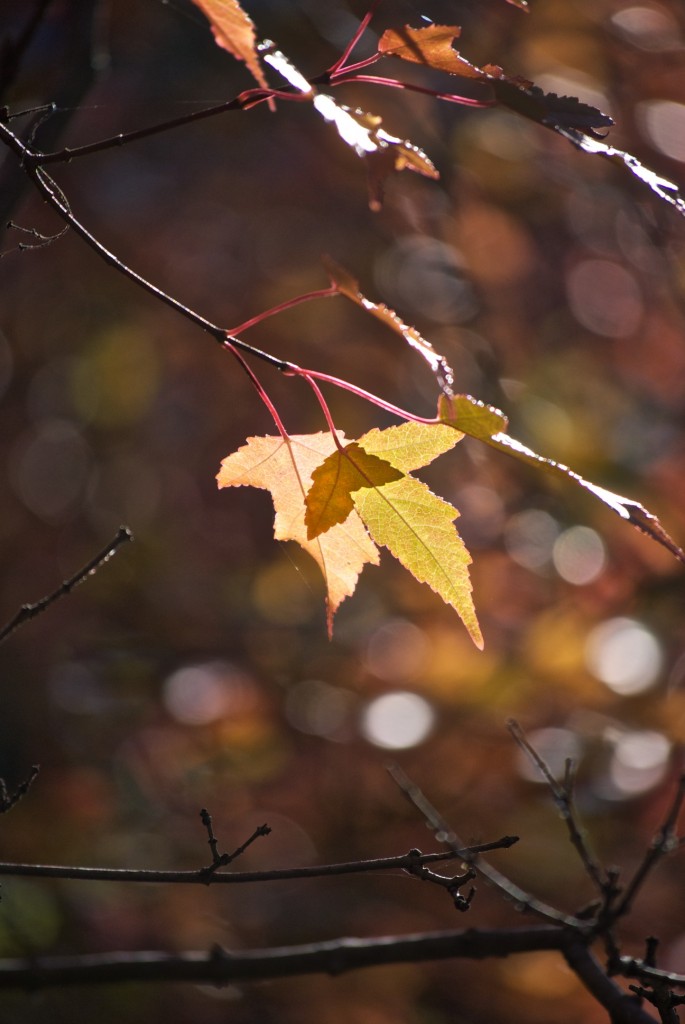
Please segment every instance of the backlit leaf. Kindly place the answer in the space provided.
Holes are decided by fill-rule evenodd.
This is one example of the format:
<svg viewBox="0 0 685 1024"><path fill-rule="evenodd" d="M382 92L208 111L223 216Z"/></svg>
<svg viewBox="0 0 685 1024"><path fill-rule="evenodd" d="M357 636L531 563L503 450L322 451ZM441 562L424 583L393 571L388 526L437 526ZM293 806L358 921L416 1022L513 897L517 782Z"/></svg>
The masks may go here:
<svg viewBox="0 0 685 1024"><path fill-rule="evenodd" d="M643 182L662 199L674 206L680 214L685 216L685 199L678 187L671 181L660 176L644 165L635 157L631 154L620 150L597 139L588 137L580 132L569 129L557 128L558 133L570 141L578 148L585 152L601 156L617 164L625 166L633 175Z"/></svg>
<svg viewBox="0 0 685 1024"><path fill-rule="evenodd" d="M217 479L219 487L252 486L271 491L275 510L274 534L277 540L295 540L318 562L326 580L329 636L337 607L354 591L359 574L366 563L378 564L379 556L373 539L387 547L418 580L427 584L457 611L477 646L482 647L482 638L474 610L468 571L471 558L454 526L457 510L434 494L420 481L407 475L408 471L425 465L454 446L464 436L447 424L424 424L409 422L385 430L373 429L356 442L345 443L344 435L338 432L339 449L330 433L284 437L249 438L247 444L223 460Z"/></svg>
<svg viewBox="0 0 685 1024"><path fill-rule="evenodd" d="M378 116L362 110L349 108L338 103L326 94L318 93L313 98L314 106L324 119L333 124L341 138L354 149L356 153L366 161L369 186L369 203L372 210L379 210L382 204L385 180L392 172L410 169L428 178L439 179L439 174L432 162L422 150L410 142L391 135L381 127L382 119Z"/></svg>
<svg viewBox="0 0 685 1024"><path fill-rule="evenodd" d="M268 85L260 65L257 51L255 26L248 14L242 8L238 0L192 0L200 8L209 20L217 44L232 54L235 58L243 61L255 79L261 87L267 89Z"/></svg>
<svg viewBox="0 0 685 1024"><path fill-rule="evenodd" d="M307 527L307 536L310 540L328 531L332 526L345 521L354 508L352 492L364 487L379 486L401 478L403 474L383 459L368 453L355 442L351 442L341 451L336 448L312 474L312 485L306 497L305 523Z"/></svg>
<svg viewBox="0 0 685 1024"><path fill-rule="evenodd" d="M409 169L436 180L439 176L438 171L424 152L410 142L390 135L381 126L383 118L359 109L353 109L340 104L329 95L318 91L310 84L286 56L271 43L266 40L260 48L265 60L304 96L310 98L316 111L328 122L334 125L341 139L366 161L369 186L370 207L375 210L379 209L382 203L385 179L393 172Z"/></svg>
<svg viewBox="0 0 685 1024"><path fill-rule="evenodd" d="M419 581L427 583L442 599L456 610L476 645L482 650L483 640L474 609L468 568L471 558L453 523L459 512L454 507L432 493L424 483L410 476L404 476L401 480L376 488L366 488L356 491L353 496L355 507L375 542L386 547Z"/></svg>
<svg viewBox="0 0 685 1024"><path fill-rule="evenodd" d="M323 261L332 283L340 293L371 314L404 338L406 342L424 358L437 378L440 389L450 394L454 379L452 370L443 356L436 352L432 345L412 326L405 324L395 312L384 304L376 304L369 300L361 293L358 282L351 274L328 257L324 257Z"/></svg>
<svg viewBox="0 0 685 1024"><path fill-rule="evenodd" d="M464 433L482 440L492 447L550 475L571 481L585 489L622 518L670 551L679 560L685 562L685 553L669 536L656 516L635 500L624 497L590 482L568 467L551 459L543 457L504 432L508 424L506 418L494 408L485 405L481 416L476 407L481 404L466 396L456 396L452 401L441 395L438 401L438 417L444 423L452 424ZM472 404L473 413L472 418L459 412L465 398Z"/></svg>
<svg viewBox="0 0 685 1024"><path fill-rule="evenodd" d="M362 436L358 442L366 452L380 457L402 472L407 473L427 465L439 456L451 450L464 435L443 424L423 424L411 421L385 429L375 428Z"/></svg>
<svg viewBox="0 0 685 1024"><path fill-rule="evenodd" d="M461 35L461 28L457 26L433 25L417 28L406 25L398 29L389 29L384 32L379 41L379 53L388 56L394 56L413 63L417 63L463 77L482 79L487 78L486 73L463 58L459 54L452 46L453 41Z"/></svg>
<svg viewBox="0 0 685 1024"><path fill-rule="evenodd" d="M309 540L305 523L305 496L311 485L312 473L321 462L336 449L331 434L327 432L310 435L291 436L287 442L280 436L250 438L245 446L223 460L217 479L219 487L238 486L251 486L271 491L275 511L274 534L277 540L294 540L315 559L324 576L327 594L327 614L328 630L331 635L334 614L343 600L354 592L358 578L365 564L378 564L379 554L356 512L352 511L345 522L334 526L321 537ZM339 440L344 444L344 435L338 434Z"/></svg>
<svg viewBox="0 0 685 1024"><path fill-rule="evenodd" d="M508 421L504 414L498 409L470 396L461 394L449 398L441 396L438 406L438 416L441 421L455 427L463 433L482 440L489 441L493 435L507 429Z"/></svg>

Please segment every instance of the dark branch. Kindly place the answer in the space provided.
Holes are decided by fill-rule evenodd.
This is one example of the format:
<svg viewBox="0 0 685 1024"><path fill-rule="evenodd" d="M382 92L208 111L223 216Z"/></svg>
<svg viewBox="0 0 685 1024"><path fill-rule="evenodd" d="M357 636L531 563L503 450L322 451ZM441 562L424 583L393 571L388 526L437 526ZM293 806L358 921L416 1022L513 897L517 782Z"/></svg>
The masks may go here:
<svg viewBox="0 0 685 1024"><path fill-rule="evenodd" d="M13 632L25 623L41 613L54 602L67 595L79 584L89 576L93 574L113 556L121 545L133 539L133 535L127 527L121 526L116 535L104 548L70 578L66 580L53 592L34 603L23 605L15 615L0 631L0 643L4 642Z"/></svg>
<svg viewBox="0 0 685 1024"><path fill-rule="evenodd" d="M14 792L10 793L4 778L0 778L0 814L8 813L27 793L40 772L40 765L33 765L27 777L19 784Z"/></svg>
<svg viewBox="0 0 685 1024"><path fill-rule="evenodd" d="M614 917L617 918L629 912L633 902L649 873L660 859L667 854L679 848L680 844L675 832L678 819L685 797L685 775L681 775L673 800L664 820L656 834L642 861L628 885L620 902L614 909Z"/></svg>
<svg viewBox="0 0 685 1024"><path fill-rule="evenodd" d="M208 877L206 868L185 871L103 868L7 863L0 863L0 875L13 876L53 878L67 878L85 881L112 881L142 883L229 884L239 884L322 877L398 869L410 872L418 860L423 864L454 859L468 860L481 852L496 849L506 849L518 841L516 837L506 836L496 841L458 849L427 854L418 854L414 851L404 855L325 865L263 871L241 872L214 872Z"/></svg>
<svg viewBox="0 0 685 1024"><path fill-rule="evenodd" d="M315 944L250 951L230 952L216 946L212 951L171 954L160 952L119 953L64 957L17 959L0 962L0 989L34 989L79 984L100 985L133 981L146 982L175 981L221 985L250 981L324 973L335 976L348 971L390 964L411 963L461 958L475 960L543 950L558 950L597 1000L610 1012L613 1024L653 1024L653 1018L603 973L600 966L575 935L559 927L544 926L530 929L477 929L364 939L348 938Z"/></svg>
<svg viewBox="0 0 685 1024"><path fill-rule="evenodd" d="M257 827L249 838L235 849L232 853L225 852L219 855L218 848L218 840L214 834L212 817L204 807L199 814L208 834L208 841L212 854L212 863L203 869L205 879L209 885L209 879L220 867L228 865L242 854L257 838L269 835L272 829L266 824Z"/></svg>

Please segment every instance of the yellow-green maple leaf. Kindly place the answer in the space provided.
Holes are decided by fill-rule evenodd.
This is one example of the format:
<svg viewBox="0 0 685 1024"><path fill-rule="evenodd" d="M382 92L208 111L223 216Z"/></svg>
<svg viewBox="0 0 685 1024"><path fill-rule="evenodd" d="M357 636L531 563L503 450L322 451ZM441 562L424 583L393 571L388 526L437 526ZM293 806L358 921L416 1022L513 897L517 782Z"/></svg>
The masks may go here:
<svg viewBox="0 0 685 1024"><path fill-rule="evenodd" d="M428 584L442 599L456 610L476 645L482 650L483 640L472 599L472 588L468 571L472 559L453 523L459 512L452 505L433 494L423 482L405 474L402 480L378 487L360 489L353 494L355 507L376 543L384 546L419 580ZM359 443L368 453L380 456L405 473L426 465L453 446L463 435L445 424L431 425L409 422L384 430L372 430L359 439Z"/></svg>
<svg viewBox="0 0 685 1024"><path fill-rule="evenodd" d="M367 452L386 460L397 469L404 473L426 466L436 458L450 450L462 439L463 434L446 424L425 424L414 422L407 422L400 425L384 429L374 428L360 438L358 443Z"/></svg>
<svg viewBox="0 0 685 1024"><path fill-rule="evenodd" d="M432 493L424 483L409 475L378 488L365 488L354 493L355 507L375 542L386 547L419 581L427 583L442 599L456 610L476 645L482 650L483 640L472 599L472 589L468 571L471 557L454 526L454 519L460 514L453 506Z"/></svg>

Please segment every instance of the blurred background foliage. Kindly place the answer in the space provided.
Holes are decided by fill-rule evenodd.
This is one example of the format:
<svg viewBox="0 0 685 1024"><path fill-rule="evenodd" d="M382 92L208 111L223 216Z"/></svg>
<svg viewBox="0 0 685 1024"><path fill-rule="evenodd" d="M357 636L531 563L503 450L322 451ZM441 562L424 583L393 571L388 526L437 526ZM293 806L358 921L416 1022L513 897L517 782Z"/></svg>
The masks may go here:
<svg viewBox="0 0 685 1024"><path fill-rule="evenodd" d="M198 867L210 859L198 809L209 806L223 848L238 846L261 821L274 828L242 857L240 867L277 867L398 853L434 842L383 771L389 759L402 765L467 841L519 833L521 844L495 859L520 885L569 912L593 896L546 790L509 738L504 721L514 715L555 769L571 756L579 762L577 801L602 859L630 872L641 856L673 791L685 729L685 636L681 566L572 486L556 486L468 439L423 476L461 510L460 529L472 551L475 598L487 645L479 655L454 614L389 559L365 573L327 642L321 580L302 552L272 541L270 496L247 490L218 493L214 480L221 459L251 435L273 432L268 415L237 368L208 338L105 266L72 234L41 248L18 250L32 238L13 228L3 234L0 320L0 549L2 618L57 586L126 522L137 539L75 593L12 637L1 650L0 773L13 785L38 761L42 776L3 828L2 860L142 867ZM425 148L441 172L438 184L405 172L390 180L382 212L369 211L362 163L306 105L225 115L53 169L77 216L124 261L209 319L230 327L279 302L327 284L319 257L326 252L356 275L369 298L387 302L443 351L456 370L457 387L506 409L514 435L591 479L647 503L681 545L685 539L684 222L636 181L503 109L475 110L374 86L347 86L336 97L383 116L386 129ZM1 954L256 946L520 921L513 907L481 884L468 919L456 915L447 895L403 877L373 876L242 888L126 887L6 879L0 911ZM685 13L679 0L530 0L530 16L499 0L387 0L372 27L433 22L462 25L461 52L476 63L495 62L553 92L581 97L615 117L611 140L675 181L685 178ZM384 968L334 980L316 977L222 990L152 987L53 992L10 1001L14 1020L220 1022L568 1022L606 1019L558 957L540 953L507 961ZM61 128L59 144L78 145L219 102L250 86L246 71L214 45L207 23L190 3L53 1L6 100L14 110L73 93L84 68L68 58L75 34L93 13L98 72ZM398 338L342 298L299 306L251 330L245 339L277 355L344 377L422 414L432 415L436 395L431 374ZM306 74L318 74L338 55L364 12L364 3L254 0L245 8ZM682 861L676 854L651 878L622 934L626 951L640 955L647 933L662 936L664 967L683 970ZM292 432L325 429L305 385L255 366ZM393 420L344 392L328 394L336 422L350 437ZM23 227L51 234L60 225L26 185L10 215ZM3 12L3 30L15 35L34 8L24 1ZM419 69L390 63L388 73L438 84ZM358 53L374 52L372 31Z"/></svg>

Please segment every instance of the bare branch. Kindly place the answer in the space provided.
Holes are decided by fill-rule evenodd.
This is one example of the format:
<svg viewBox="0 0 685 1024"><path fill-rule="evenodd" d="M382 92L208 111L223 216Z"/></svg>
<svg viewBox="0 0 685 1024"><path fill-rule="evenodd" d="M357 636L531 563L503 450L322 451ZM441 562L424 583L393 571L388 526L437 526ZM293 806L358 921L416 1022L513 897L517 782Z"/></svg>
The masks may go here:
<svg viewBox="0 0 685 1024"><path fill-rule="evenodd" d="M23 877L64 878L85 881L107 881L141 883L214 884L243 884L330 876L392 870L402 870L410 873L418 861L423 864L454 859L470 860L481 852L507 848L518 841L517 837L505 836L498 840L452 850L425 854L415 851L399 856L315 866L247 872L212 872L209 876L207 869L174 871L170 870L126 869L9 863L0 863L0 875ZM232 856L237 856L247 844L243 844Z"/></svg>
<svg viewBox="0 0 685 1024"><path fill-rule="evenodd" d="M40 765L33 765L28 775L19 785L14 792L10 794L7 788L6 780L0 777L0 814L8 813L27 793L40 772Z"/></svg>
<svg viewBox="0 0 685 1024"><path fill-rule="evenodd" d="M212 818L207 809L203 808L199 814L208 834L208 841L212 854L212 863L204 869L205 879L209 883L209 876L213 875L220 867L228 865L245 851L257 838L269 835L273 830L266 824L257 827L249 838L239 846L231 853L218 854L218 841L214 833Z"/></svg>
<svg viewBox="0 0 685 1024"><path fill-rule="evenodd" d="M685 774L680 777L673 800L664 820L654 837L641 863L627 886L623 896L613 912L615 919L629 912L633 902L649 873L662 857L680 847L680 842L675 833L676 826L685 797Z"/></svg>
<svg viewBox="0 0 685 1024"><path fill-rule="evenodd" d="M49 957L0 961L0 989L34 989L77 984L102 985L127 981L144 982L176 981L222 985L233 983L321 973L336 975L353 970L397 963L415 963L448 959L485 959L543 950L559 950L592 994L610 1013L613 1024L653 1024L653 1018L642 1010L634 998L628 996L604 974L594 957L573 934L560 927L541 926L527 929L476 929L363 939L347 938L307 945L235 952L216 947L211 951L170 954L162 952L114 953L67 957Z"/></svg>
<svg viewBox="0 0 685 1024"><path fill-rule="evenodd" d="M64 581L55 591L32 604L24 604L15 615L0 631L0 644L6 640L15 630L44 611L52 604L61 598L67 595L79 584L89 576L93 574L113 556L121 545L133 540L133 535L127 527L121 526L114 538L106 546L71 577Z"/></svg>

